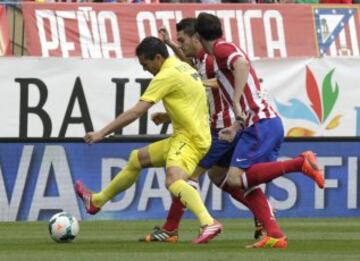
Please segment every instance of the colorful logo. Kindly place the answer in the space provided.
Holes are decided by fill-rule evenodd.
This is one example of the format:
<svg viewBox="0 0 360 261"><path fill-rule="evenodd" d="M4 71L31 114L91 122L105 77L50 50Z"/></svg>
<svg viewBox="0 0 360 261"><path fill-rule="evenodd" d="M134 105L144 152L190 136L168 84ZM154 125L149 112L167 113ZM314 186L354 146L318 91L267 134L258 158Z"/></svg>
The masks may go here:
<svg viewBox="0 0 360 261"><path fill-rule="evenodd" d="M359 28L358 13L357 8L330 8L314 8L314 19L318 49L320 55L341 56L359 56L358 33Z"/></svg>
<svg viewBox="0 0 360 261"><path fill-rule="evenodd" d="M332 77L335 69L333 69L327 73L322 83L321 94L320 94L318 85L312 72L307 66L306 68L306 91L309 101L308 105L296 98L291 99L285 104L279 102L275 100L276 105L281 115L286 118L291 119L301 119L313 123L322 129L329 130L336 128L340 123L341 114L333 117L330 117L338 97L339 93L339 87L336 81L335 85L335 89L332 85ZM285 136L292 137L308 137L317 135L317 131L309 128L299 127L290 128Z"/></svg>

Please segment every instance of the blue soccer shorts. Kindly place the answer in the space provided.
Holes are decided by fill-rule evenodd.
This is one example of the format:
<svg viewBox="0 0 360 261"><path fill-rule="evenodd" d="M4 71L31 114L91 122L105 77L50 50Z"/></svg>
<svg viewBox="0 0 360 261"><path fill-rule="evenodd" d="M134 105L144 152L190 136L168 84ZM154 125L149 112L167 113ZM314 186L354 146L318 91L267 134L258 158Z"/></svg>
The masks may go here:
<svg viewBox="0 0 360 261"><path fill-rule="evenodd" d="M256 163L274 161L278 158L280 148L284 138L284 129L280 117L274 117L276 118L263 119L242 131L233 152L230 166L246 169Z"/></svg>
<svg viewBox="0 0 360 261"><path fill-rule="evenodd" d="M212 141L211 145L209 150L205 156L199 163L200 166L206 169L209 169L214 166L227 167L225 168L229 167L234 149L238 139L241 136L237 135L234 140L234 141L230 143L226 141L220 140L218 134L219 130L215 129L211 129Z"/></svg>

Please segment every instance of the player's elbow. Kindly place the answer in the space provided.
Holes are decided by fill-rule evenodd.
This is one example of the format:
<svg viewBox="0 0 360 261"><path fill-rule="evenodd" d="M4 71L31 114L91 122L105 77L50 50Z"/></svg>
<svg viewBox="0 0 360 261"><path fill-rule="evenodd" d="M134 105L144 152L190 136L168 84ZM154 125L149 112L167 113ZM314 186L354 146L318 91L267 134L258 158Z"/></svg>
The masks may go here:
<svg viewBox="0 0 360 261"><path fill-rule="evenodd" d="M235 73L238 72L236 73L245 72L249 72L250 68L250 64L246 59L240 58L236 60L233 66L234 68Z"/></svg>
<svg viewBox="0 0 360 261"><path fill-rule="evenodd" d="M245 59L240 59L239 61L239 65L243 71L244 70L249 71L250 67L250 63Z"/></svg>

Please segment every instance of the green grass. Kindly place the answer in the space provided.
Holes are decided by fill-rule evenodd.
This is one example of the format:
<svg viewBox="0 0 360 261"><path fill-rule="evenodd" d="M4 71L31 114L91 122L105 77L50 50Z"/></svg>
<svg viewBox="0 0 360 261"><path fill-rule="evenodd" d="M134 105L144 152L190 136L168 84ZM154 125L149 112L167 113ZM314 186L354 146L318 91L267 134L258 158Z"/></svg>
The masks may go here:
<svg viewBox="0 0 360 261"><path fill-rule="evenodd" d="M0 260L44 260L95 261L116 260L134 260L151 261L170 260L195 261L207 260L227 261L234 260L244 261L267 260L306 261L310 260L331 261L360 260L360 218L336 218L332 219L278 219L289 240L288 248L284 250L276 249L245 249L244 246L252 242L253 230L252 219L232 219L222 220L225 226L225 231L216 239L205 245L193 245L189 243L199 230L196 220L185 220L182 224L180 234L180 241L176 244L154 243L141 243L136 240L150 230L158 221L85 221L80 223L81 229L78 237L73 243L65 244L59 244L52 241L48 236L47 223L41 222L26 222L0 223Z"/></svg>

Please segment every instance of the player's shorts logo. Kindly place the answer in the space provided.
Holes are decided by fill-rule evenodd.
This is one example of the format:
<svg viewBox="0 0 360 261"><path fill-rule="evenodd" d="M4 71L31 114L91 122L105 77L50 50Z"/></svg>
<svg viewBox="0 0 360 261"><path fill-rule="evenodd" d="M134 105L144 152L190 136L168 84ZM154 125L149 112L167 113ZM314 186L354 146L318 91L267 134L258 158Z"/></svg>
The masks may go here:
<svg viewBox="0 0 360 261"><path fill-rule="evenodd" d="M181 154L182 149L186 144L187 143L182 143L182 144L177 150L175 153L177 156Z"/></svg>

